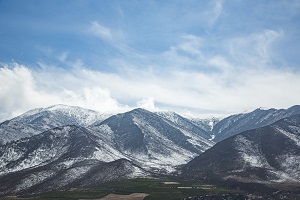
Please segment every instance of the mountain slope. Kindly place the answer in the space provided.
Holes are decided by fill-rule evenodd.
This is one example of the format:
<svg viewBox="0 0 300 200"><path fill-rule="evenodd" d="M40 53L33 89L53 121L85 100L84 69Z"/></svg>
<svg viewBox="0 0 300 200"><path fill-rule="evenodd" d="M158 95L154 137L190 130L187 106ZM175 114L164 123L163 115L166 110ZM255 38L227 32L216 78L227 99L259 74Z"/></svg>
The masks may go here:
<svg viewBox="0 0 300 200"><path fill-rule="evenodd" d="M47 126L52 128L64 125L77 125L86 127L86 126L90 125L95 122L102 119L103 121L107 116L96 111L83 108L74 106L60 105L56 105L45 108L40 108L34 109L23 114L11 120L16 121L23 123L35 125L41 129Z"/></svg>
<svg viewBox="0 0 300 200"><path fill-rule="evenodd" d="M215 136L214 141L219 142L229 137L240 133L244 131L269 125L279 120L293 115L300 114L300 106L296 105L287 109L278 109L280 110L272 109L265 110L263 109L257 109L249 113L239 114L230 116L222 120L215 125L212 131Z"/></svg>
<svg viewBox="0 0 300 200"><path fill-rule="evenodd" d="M197 120L196 122L196 119L192 120L181 116L174 112L169 112L157 112L155 113L165 119L170 121L183 130L190 132L192 132L206 139L211 139L211 132L210 121L206 120Z"/></svg>
<svg viewBox="0 0 300 200"><path fill-rule="evenodd" d="M0 175L7 173L47 164L56 160L62 160L66 161L66 165L69 165L80 160L91 159L95 159L107 162L122 158L122 154L103 142L98 138L94 136L91 132L84 128L73 125L70 126L58 127L31 137L22 139L18 141L12 142L0 147Z"/></svg>
<svg viewBox="0 0 300 200"><path fill-rule="evenodd" d="M210 180L223 180L230 179L241 182L270 183L278 183L287 182L300 184L300 166L299 162L300 156L300 115L296 115L277 121L271 125L260 128L247 131L229 138L220 142L213 147L197 157L184 166L181 173L186 177Z"/></svg>
<svg viewBox="0 0 300 200"><path fill-rule="evenodd" d="M173 113L173 117L176 121L170 119L142 109L138 109L122 114L114 115L103 121L103 115L93 111L77 107L57 105L46 108L40 108L29 111L11 120L5 122L0 125L0 131L3 145L10 141L16 141L20 139L34 136L45 131L69 125L73 125L84 128L84 132L90 132L94 137L95 142L101 144L107 152L104 154L95 152L95 156L99 156L101 161L112 161L116 159L125 158L130 160L149 169L174 171L176 166L184 163L211 147L215 144L207 139L210 135L187 119ZM9 146L10 152L6 152L6 156L13 155L14 151L20 151ZM20 166L21 161L16 164L16 171ZM32 145L33 140L39 140L33 137L30 144L25 145ZM109 156L105 159L101 159L105 155ZM52 131L43 134L43 136L52 132ZM31 163L31 161L26 161L26 163ZM14 170L11 166L9 170ZM8 172L3 169L3 173ZM7 163L11 160L8 158ZM5 165L6 161L1 164Z"/></svg>
<svg viewBox="0 0 300 200"><path fill-rule="evenodd" d="M151 175L150 174L126 159L121 159L106 163L93 159L87 159L85 160L79 161L67 167L62 163L57 161L46 165L14 172L1 176L0 177L0 197L13 194L28 194L37 193L61 189L67 189L75 187L81 187L94 186L108 182L132 178L146 177Z"/></svg>
<svg viewBox="0 0 300 200"><path fill-rule="evenodd" d="M149 174L128 160L124 159L122 154L113 148L103 142L97 137L85 128L73 125L71 126L58 127L34 136L0 146L0 191L5 191L5 194L10 194L28 191L37 192L45 191L67 187L71 185L76 186L85 186L93 184L97 184L109 181L135 177L143 177Z"/></svg>
<svg viewBox="0 0 300 200"><path fill-rule="evenodd" d="M21 138L30 137L39 133L40 133L40 130L32 125L25 124L15 121L9 121L11 120L3 122L0 125L0 137L1 135L0 141L0 145L3 145L11 141L17 140Z"/></svg>
<svg viewBox="0 0 300 200"><path fill-rule="evenodd" d="M164 169L168 171L173 171L175 166L185 163L200 153L202 153L213 145L213 143L193 132L184 129L171 121L161 117L158 115L142 109L136 109L129 112L113 116L107 119L91 128L100 135L107 135L107 141L112 141L111 145L119 151L124 153L126 156L140 165L147 168L151 168Z"/></svg>
<svg viewBox="0 0 300 200"><path fill-rule="evenodd" d="M1 134L0 144L4 144L10 141L16 140L38 134L47 130L57 127L68 125L75 125L79 126L86 127L98 121L102 121L111 115L106 114L102 114L98 112L91 110L73 106L60 105L56 105L46 108L39 108L31 110L21 115L10 120L4 122L0 124L0 136Z"/></svg>

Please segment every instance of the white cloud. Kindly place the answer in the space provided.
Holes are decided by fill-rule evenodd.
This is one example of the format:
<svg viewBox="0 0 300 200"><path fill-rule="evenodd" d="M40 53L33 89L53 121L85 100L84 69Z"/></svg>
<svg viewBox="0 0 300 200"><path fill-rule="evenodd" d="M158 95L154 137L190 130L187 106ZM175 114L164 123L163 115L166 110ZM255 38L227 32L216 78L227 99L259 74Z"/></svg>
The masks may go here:
<svg viewBox="0 0 300 200"><path fill-rule="evenodd" d="M142 100L137 102L137 107L146 109L150 111L155 111L159 110L155 107L154 99L150 97L151 98L143 99Z"/></svg>
<svg viewBox="0 0 300 200"><path fill-rule="evenodd" d="M190 71L184 71L179 69L175 69L166 73L154 70L150 71L145 71L138 69L128 69L127 75L100 72L89 70L81 66L77 66L72 69L67 71L58 68L44 67L39 70L32 70L20 65L15 64L14 66L7 66L0 69L0 82L6 84L1 84L0 89L0 102L1 118L8 118L19 114L33 108L50 106L59 103L84 107L97 110L101 112L112 111L124 111L134 107L136 101L137 106L151 110L165 109L163 105L169 109L174 108L171 110L197 113L200 110L204 110L211 115L214 111L217 114L231 112L239 112L246 110L254 109L261 106L266 107L285 108L299 103L300 95L300 73L297 71L292 71L264 68L266 69L257 69L229 70L229 73L209 73ZM216 62L217 65L232 65L222 58L214 57L212 62ZM155 107L154 99L161 106ZM119 102L127 102L130 106L123 105Z"/></svg>
<svg viewBox="0 0 300 200"><path fill-rule="evenodd" d="M274 58L271 54L272 54L272 44L283 35L283 31L278 31L266 29L261 32L251 34L247 36L244 36L227 39L225 42L225 45L229 52L232 59L237 63L254 67L254 66L258 67L263 66L270 64Z"/></svg>
<svg viewBox="0 0 300 200"><path fill-rule="evenodd" d="M0 82L5 84L0 84L0 119L11 117L36 107L44 107L59 103L79 106L97 110L103 112L117 110L127 110L136 106L152 110L171 108L175 111L193 112L203 112L220 114L254 109L258 107L266 107L285 108L299 103L300 95L300 71L292 71L286 68L274 67L272 62L273 58L272 50L274 42L278 41L284 33L280 31L266 30L249 35L226 39L219 41L215 44L195 35L183 35L179 43L171 47L168 51L155 55L149 55L138 52L133 52L137 55L133 61L131 56L110 62L120 70L111 73L92 70L84 67L84 63L80 60L73 62L67 60L67 53L62 53L60 57L62 62L69 66L68 70L41 63L39 69L30 69L17 64L6 66L0 68ZM209 51L217 46L220 47L221 51Z"/></svg>
<svg viewBox="0 0 300 200"><path fill-rule="evenodd" d="M218 19L222 12L223 8L223 1L221 0L215 0L212 8L210 8L206 11L202 17L202 18L206 20L209 26L213 26Z"/></svg>
<svg viewBox="0 0 300 200"><path fill-rule="evenodd" d="M211 18L212 22L210 23L214 23L218 18L222 12L223 6L222 0L216 0L215 3L215 4L212 14L212 20Z"/></svg>
<svg viewBox="0 0 300 200"><path fill-rule="evenodd" d="M38 91L34 78L30 70L23 66L16 64L10 69L9 66L5 66L2 68L0 68L0 80L1 84L0 87L0 103L1 107L0 112L2 114L1 118L5 118L14 116L20 114L28 109L41 106L43 104L57 101L58 96L52 96L47 94L42 91Z"/></svg>
<svg viewBox="0 0 300 200"><path fill-rule="evenodd" d="M68 52L64 52L58 56L58 60L62 62L66 62L66 61L68 57Z"/></svg>
<svg viewBox="0 0 300 200"><path fill-rule="evenodd" d="M208 65L211 66L212 66L219 69L223 72L225 73L230 71L232 70L232 66L231 63L229 63L225 57L218 55L216 56L211 57L213 58L208 59Z"/></svg>
<svg viewBox="0 0 300 200"><path fill-rule="evenodd" d="M201 55L201 53L200 49L202 46L202 38L192 35L188 34L190 35L183 35L182 38L185 39L185 42L179 45L179 49L183 50L184 51L193 55Z"/></svg>
<svg viewBox="0 0 300 200"><path fill-rule="evenodd" d="M102 25L98 22L96 21L94 21L89 24L91 24L90 29L90 33L91 33L96 36L101 38L102 39L108 40L112 40L112 34L110 29Z"/></svg>
<svg viewBox="0 0 300 200"><path fill-rule="evenodd" d="M39 107L45 107L57 104L75 105L100 111L100 112L121 111L127 110L126 106L121 105L114 99L110 95L109 91L93 84L92 80L87 80L87 84L83 78L70 73L67 73L61 69L56 68L56 69L49 67L49 71L46 67L39 71L34 71L29 69L24 66L18 64L14 64L11 66L6 65L0 69L0 82L5 84L0 84L0 120L10 118L18 115L31 109ZM84 69L80 69L84 74Z"/></svg>

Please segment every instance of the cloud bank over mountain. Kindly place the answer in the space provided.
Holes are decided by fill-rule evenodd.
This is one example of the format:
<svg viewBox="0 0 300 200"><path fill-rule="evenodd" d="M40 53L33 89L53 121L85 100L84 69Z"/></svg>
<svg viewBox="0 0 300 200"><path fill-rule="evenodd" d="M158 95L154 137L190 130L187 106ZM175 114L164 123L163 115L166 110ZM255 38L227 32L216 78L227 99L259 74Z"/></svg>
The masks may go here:
<svg viewBox="0 0 300 200"><path fill-rule="evenodd" d="M59 103L95 109L101 112L124 111L137 106L152 110L172 110L182 113L226 115L260 107L286 108L299 103L300 77L299 62L299 26L295 26L299 20L299 1L283 1L260 3L216 0L207 2L188 1L184 4L180 1L165 2L149 1L143 3L118 1L86 2L79 1L63 2L64 6L57 7L53 1L34 3L30 1L25 5L17 5L10 1L0 1L0 25L5 31L0 32L0 105L0 120L12 117L35 107L45 107Z"/></svg>

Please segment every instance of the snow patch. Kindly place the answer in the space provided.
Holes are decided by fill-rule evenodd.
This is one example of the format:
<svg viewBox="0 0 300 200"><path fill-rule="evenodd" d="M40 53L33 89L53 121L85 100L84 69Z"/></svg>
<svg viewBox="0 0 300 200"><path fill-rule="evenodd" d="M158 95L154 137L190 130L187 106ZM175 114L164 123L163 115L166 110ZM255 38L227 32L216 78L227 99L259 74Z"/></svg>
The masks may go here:
<svg viewBox="0 0 300 200"><path fill-rule="evenodd" d="M300 157L299 155L295 155L290 153L290 154L281 155L277 157L276 158L280 164L281 167L283 171L287 172L288 175L284 175L286 176L281 179L285 180L296 181L300 182L300 173L299 175L300 167L300 162L299 164Z"/></svg>
<svg viewBox="0 0 300 200"><path fill-rule="evenodd" d="M290 139L299 147L300 147L300 136L296 135L293 135L295 134L289 132L282 129L277 126L275 128L281 133L283 134Z"/></svg>
<svg viewBox="0 0 300 200"><path fill-rule="evenodd" d="M257 144L254 144L254 143L243 136L242 135L238 135L235 139L236 144L236 148L239 152L241 156L242 159L251 166L254 167L258 167L271 168L262 154Z"/></svg>

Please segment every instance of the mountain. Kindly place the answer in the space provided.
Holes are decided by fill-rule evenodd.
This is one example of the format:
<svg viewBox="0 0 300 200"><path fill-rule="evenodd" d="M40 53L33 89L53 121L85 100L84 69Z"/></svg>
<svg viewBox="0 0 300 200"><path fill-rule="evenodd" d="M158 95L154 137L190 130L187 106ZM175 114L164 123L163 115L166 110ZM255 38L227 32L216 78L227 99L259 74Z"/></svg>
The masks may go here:
<svg viewBox="0 0 300 200"><path fill-rule="evenodd" d="M99 138L95 136L87 129L73 125L68 125L70 126L58 127L34 136L9 143L0 147L0 175L12 172L47 164L59 159L67 162L68 166L69 165L80 160L89 159L96 159L102 161L113 161L122 158L122 154L103 142Z"/></svg>
<svg viewBox="0 0 300 200"><path fill-rule="evenodd" d="M244 183L276 183L295 184L299 186L300 182L300 166L299 162L300 156L300 115L296 115L280 120L270 125L264 127L246 131L240 134L233 136L218 143L213 147L192 160L182 168L182 175L189 178L215 181L232 180Z"/></svg>
<svg viewBox="0 0 300 200"><path fill-rule="evenodd" d="M166 111L164 112L157 112L155 113L163 118L168 120L175 124L178 127L189 132L192 132L206 139L211 139L211 132L213 124L212 124L210 119L198 119L194 118L192 119L186 118L174 112L170 111Z"/></svg>
<svg viewBox="0 0 300 200"><path fill-rule="evenodd" d="M300 106L295 106L285 110L266 110L258 109L250 113L234 115L219 121L215 119L208 119L202 120L183 117L173 112L151 112L140 108L127 112L114 115L105 115L94 111L72 106L57 105L46 108L35 109L0 124L0 191L0 195L40 192L73 187L82 187L126 178L152 176L150 174L169 174L176 171L183 164L182 177L187 178L222 180L233 180L241 182L269 183L286 182L298 184L300 177L298 160L300 156L299 152L300 138L300 114ZM214 135L219 143L215 144L213 140ZM282 119L275 123L276 119Z"/></svg>
<svg viewBox="0 0 300 200"><path fill-rule="evenodd" d="M175 113L172 114L173 120L167 117L141 109L136 109L132 111L111 116L101 114L95 111L85 109L77 107L61 105L56 105L46 108L41 108L32 110L27 112L22 115L7 121L0 124L0 132L3 145L4 144L24 138L29 138L40 133L53 129L69 125L73 125L84 128L97 138L102 145L106 145L107 151L118 154L117 158L126 158L148 169L166 171L174 171L176 166L185 163L215 144L208 140L209 134L188 120ZM105 162L111 161L114 159L107 158Z"/></svg>
<svg viewBox="0 0 300 200"><path fill-rule="evenodd" d="M192 121L191 122L202 128L204 130L208 132L209 132L211 137L214 136L212 131L214 127L214 126L222 119L213 117L211 118L207 118L205 119L192 117L188 119Z"/></svg>
<svg viewBox="0 0 300 200"><path fill-rule="evenodd" d="M55 190L69 189L76 187L82 187L95 186L112 181L116 181L133 178L149 177L149 173L125 159L120 159L110 162L103 162L96 160L91 160L88 159L76 162L66 168L63 163L55 162L46 165L10 173L0 177L0 197L10 195L28 194L45 192Z"/></svg>
<svg viewBox="0 0 300 200"><path fill-rule="evenodd" d="M104 120L92 120L87 123L80 125L81 121L74 121L74 115L69 119L63 111L51 108L35 110L9 121L5 122L7 126L18 123L38 131L27 137L5 143L0 148L0 191L6 191L2 195L21 193L41 192L56 189L87 186L125 178L149 176L153 173L167 173L175 171L178 165L183 164L214 145L214 143L202 137L202 131L186 119L176 115L181 123L176 123L166 118L143 109L136 109L125 113L114 115ZM74 125L64 125L72 122ZM46 131L39 133L45 127ZM63 125L52 128L55 125Z"/></svg>
<svg viewBox="0 0 300 200"><path fill-rule="evenodd" d="M115 115L105 120L98 124L94 124L91 128L99 137L106 136L106 141L110 143L113 147L124 154L129 159L135 162L139 165L147 169L174 171L176 166L184 163L213 146L215 144L202 136L201 130L189 122L178 116L185 124L174 123L174 122L159 115L140 108L121 114Z"/></svg>
<svg viewBox="0 0 300 200"><path fill-rule="evenodd" d="M247 130L253 129L269 125L279 120L293 115L300 114L300 106L296 105L287 109L271 109L265 110L260 108L248 113L238 114L230 116L220 121L214 126L212 131L215 136L213 141L218 142Z"/></svg>
<svg viewBox="0 0 300 200"><path fill-rule="evenodd" d="M109 181L135 177L143 177L150 174L128 160L124 159L122 154L103 142L88 130L71 124L70 126L58 127L34 136L9 143L0 147L0 191L6 191L2 195L19 193L23 193L27 191L41 192L73 186L85 186L102 183Z"/></svg>
<svg viewBox="0 0 300 200"><path fill-rule="evenodd" d="M57 127L63 125L70 125L70 124L82 126L87 126L99 120L106 118L106 116L96 111L83 108L74 106L60 105L56 105L46 108L40 108L31 110L11 120L27 124L31 124L41 129L47 129Z"/></svg>
<svg viewBox="0 0 300 200"><path fill-rule="evenodd" d="M30 137L41 132L38 128L34 127L33 125L25 124L15 121L8 120L6 121L1 123L0 126L0 145L3 145L11 141L17 140L21 138Z"/></svg>
<svg viewBox="0 0 300 200"><path fill-rule="evenodd" d="M49 130L53 128L68 125L75 125L79 126L86 127L98 121L102 121L112 115L109 114L101 113L91 110L73 106L60 105L57 105L46 108L39 108L31 110L21 115L10 120L8 120L0 124L0 135L2 136L0 140L0 144L4 144L10 141L17 140L21 138L29 137L36 134Z"/></svg>

